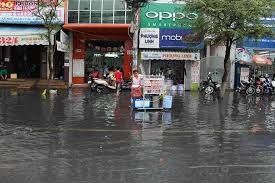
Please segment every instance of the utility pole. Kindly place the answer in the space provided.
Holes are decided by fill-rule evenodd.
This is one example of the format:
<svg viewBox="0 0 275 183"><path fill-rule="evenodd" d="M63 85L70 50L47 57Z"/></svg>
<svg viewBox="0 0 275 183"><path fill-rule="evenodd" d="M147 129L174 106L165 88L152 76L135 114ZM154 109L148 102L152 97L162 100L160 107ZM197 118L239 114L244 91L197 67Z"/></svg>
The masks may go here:
<svg viewBox="0 0 275 183"><path fill-rule="evenodd" d="M125 0L126 4L127 2L127 6L130 10L131 8L133 13L133 18L131 23L131 27L130 31L133 35L133 57L132 68L134 69L138 69L139 59L139 47L138 43L139 33L139 19L140 7L144 6L149 0Z"/></svg>

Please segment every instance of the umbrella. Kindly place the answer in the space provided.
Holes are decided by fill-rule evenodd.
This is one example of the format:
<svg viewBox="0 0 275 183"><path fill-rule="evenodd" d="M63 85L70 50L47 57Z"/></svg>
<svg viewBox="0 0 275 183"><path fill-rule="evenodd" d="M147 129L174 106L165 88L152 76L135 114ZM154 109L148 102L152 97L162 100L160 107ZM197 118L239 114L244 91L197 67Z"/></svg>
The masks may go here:
<svg viewBox="0 0 275 183"><path fill-rule="evenodd" d="M268 58L266 56L260 55L254 55L252 61L254 64L259 65L272 65L272 61Z"/></svg>

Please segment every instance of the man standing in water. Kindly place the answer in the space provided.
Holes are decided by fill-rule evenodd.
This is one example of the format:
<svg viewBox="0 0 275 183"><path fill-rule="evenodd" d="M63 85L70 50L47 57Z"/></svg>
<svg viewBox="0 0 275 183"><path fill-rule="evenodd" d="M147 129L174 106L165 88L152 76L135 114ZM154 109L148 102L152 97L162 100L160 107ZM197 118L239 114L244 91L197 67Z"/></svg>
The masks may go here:
<svg viewBox="0 0 275 183"><path fill-rule="evenodd" d="M122 76L122 72L121 72L119 67L117 67L115 73L114 74L116 82L117 93L118 95L121 87L121 84L123 79Z"/></svg>

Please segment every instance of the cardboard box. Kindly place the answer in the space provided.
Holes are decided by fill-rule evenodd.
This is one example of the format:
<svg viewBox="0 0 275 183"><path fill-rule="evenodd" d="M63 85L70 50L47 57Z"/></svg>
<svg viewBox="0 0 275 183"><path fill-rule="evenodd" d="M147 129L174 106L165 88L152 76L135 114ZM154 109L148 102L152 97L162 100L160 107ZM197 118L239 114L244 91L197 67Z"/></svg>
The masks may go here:
<svg viewBox="0 0 275 183"><path fill-rule="evenodd" d="M17 79L17 73L11 73L10 76L11 79Z"/></svg>

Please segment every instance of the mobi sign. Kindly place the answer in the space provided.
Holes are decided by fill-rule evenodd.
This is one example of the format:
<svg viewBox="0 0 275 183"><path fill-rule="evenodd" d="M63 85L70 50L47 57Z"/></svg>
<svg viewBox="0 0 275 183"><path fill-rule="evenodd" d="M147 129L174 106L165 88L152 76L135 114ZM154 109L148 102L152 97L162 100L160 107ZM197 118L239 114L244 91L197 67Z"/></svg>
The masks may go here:
<svg viewBox="0 0 275 183"><path fill-rule="evenodd" d="M194 35L190 29L160 29L159 33L160 35L160 40L159 42L160 48L180 48L189 49L187 48L202 49L204 46L204 44L202 40L198 36Z"/></svg>
<svg viewBox="0 0 275 183"><path fill-rule="evenodd" d="M157 3L148 3L146 6L141 8L140 15L140 27L143 28L190 28L190 26L191 22L198 18L198 14L195 12L186 12L183 4Z"/></svg>
<svg viewBox="0 0 275 183"><path fill-rule="evenodd" d="M204 48L204 44L202 40L198 36L194 35L190 29L169 29L149 28L142 28L140 29L139 38L139 47L142 48L180 48L187 49L191 48L196 49L200 49Z"/></svg>

